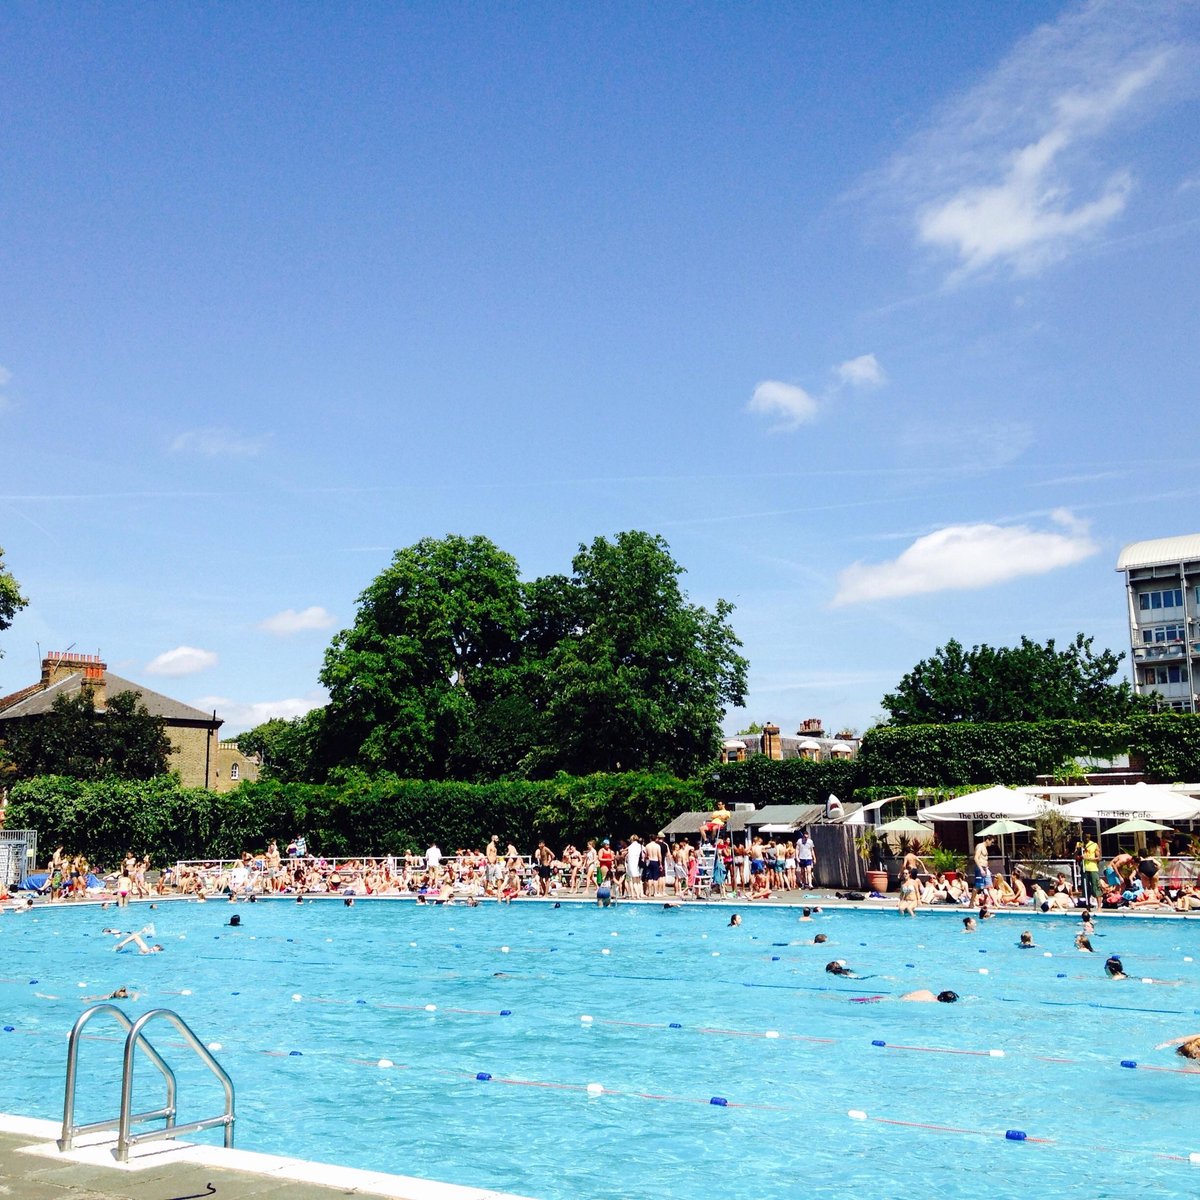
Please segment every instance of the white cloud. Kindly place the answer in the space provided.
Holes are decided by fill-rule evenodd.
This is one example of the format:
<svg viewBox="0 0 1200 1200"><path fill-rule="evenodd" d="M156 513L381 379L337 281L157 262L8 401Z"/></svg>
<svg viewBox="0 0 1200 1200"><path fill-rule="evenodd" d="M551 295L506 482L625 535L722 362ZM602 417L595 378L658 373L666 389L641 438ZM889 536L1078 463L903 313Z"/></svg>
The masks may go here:
<svg viewBox="0 0 1200 1200"><path fill-rule="evenodd" d="M913 218L919 242L954 255L959 276L1001 266L1028 275L1061 258L1112 223L1127 207L1136 182L1128 162L1112 161L1106 141L1190 84L1187 60L1195 55L1194 34L1188 29L1187 5L1138 0L1108 0L1074 6L1056 21L1033 30L977 87L952 101L889 167L883 185ZM1140 150L1127 142L1120 156L1132 161Z"/></svg>
<svg viewBox="0 0 1200 1200"><path fill-rule="evenodd" d="M169 448L172 453L187 454L205 457L251 457L260 454L268 439L264 436L249 437L225 427L207 427L183 432L173 439Z"/></svg>
<svg viewBox="0 0 1200 1200"><path fill-rule="evenodd" d="M215 711L224 722L222 729L223 736L253 728L271 719L291 720L325 704L328 698L323 693L315 692L303 698L290 698L272 701L242 702L219 696L201 696L192 701L193 705L205 711Z"/></svg>
<svg viewBox="0 0 1200 1200"><path fill-rule="evenodd" d="M987 587L1021 577L1039 575L1080 561L1097 552L1098 546L1087 533L1086 525L1064 510L1057 510L1051 515L1061 530L1038 531L1027 526L1000 526L991 524L953 525L917 539L894 560L877 564L855 563L840 573L838 590L831 604L836 606L951 590L969 590Z"/></svg>
<svg viewBox="0 0 1200 1200"><path fill-rule="evenodd" d="M887 377L873 353L868 353L842 363L833 370L838 382L819 396L814 396L801 386L773 380L759 382L747 407L748 411L777 419L770 432L790 432L815 420L824 406L835 395L838 387L878 387L887 382Z"/></svg>
<svg viewBox="0 0 1200 1200"><path fill-rule="evenodd" d="M216 665L219 657L214 652L187 646L180 646L155 657L144 669L148 674L172 677L180 677L195 674Z"/></svg>
<svg viewBox="0 0 1200 1200"><path fill-rule="evenodd" d="M288 609L271 616L260 623L259 629L284 638L304 631L328 629L335 624L335 617L321 606L311 606L301 611Z"/></svg>
<svg viewBox="0 0 1200 1200"><path fill-rule="evenodd" d="M820 402L800 386L768 380L758 383L747 407L749 411L777 419L775 424L771 427L773 432L792 431L816 418Z"/></svg>
<svg viewBox="0 0 1200 1200"><path fill-rule="evenodd" d="M887 376L872 352L841 363L835 370L840 382L852 386L881 386L887 382Z"/></svg>

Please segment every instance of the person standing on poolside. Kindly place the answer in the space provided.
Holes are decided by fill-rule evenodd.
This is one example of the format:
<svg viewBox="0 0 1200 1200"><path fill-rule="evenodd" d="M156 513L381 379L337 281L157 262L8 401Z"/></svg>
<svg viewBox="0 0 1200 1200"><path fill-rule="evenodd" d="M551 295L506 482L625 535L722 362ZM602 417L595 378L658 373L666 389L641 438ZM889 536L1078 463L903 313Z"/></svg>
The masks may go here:
<svg viewBox="0 0 1200 1200"><path fill-rule="evenodd" d="M972 890L972 903L979 903L984 894L992 885L992 880L989 864L989 851L994 839L990 836L982 839L977 843L974 852L974 874Z"/></svg>
<svg viewBox="0 0 1200 1200"><path fill-rule="evenodd" d="M554 854L542 839L538 844L534 857L535 861L535 867L538 883L538 894L547 897L550 893L550 884Z"/></svg>
<svg viewBox="0 0 1200 1200"><path fill-rule="evenodd" d="M626 851L626 876L627 894L631 899L643 899L642 876L642 862L644 850L638 835L634 833L631 837L629 845Z"/></svg>
<svg viewBox="0 0 1200 1200"><path fill-rule="evenodd" d="M598 887L608 882L612 874L615 856L611 848L610 839L604 838L597 854L596 881Z"/></svg>
<svg viewBox="0 0 1200 1200"><path fill-rule="evenodd" d="M647 898L658 898L662 893L663 859L663 847L656 837L648 840L643 850L643 874L645 885L645 894Z"/></svg>
<svg viewBox="0 0 1200 1200"><path fill-rule="evenodd" d="M900 915L914 916L919 902L919 889L914 873L907 871L902 871L899 891L898 910Z"/></svg>
<svg viewBox="0 0 1200 1200"><path fill-rule="evenodd" d="M795 854L798 887L802 889L811 889L814 885L814 874L816 858L815 845L807 827L805 827L796 843Z"/></svg>
<svg viewBox="0 0 1200 1200"><path fill-rule="evenodd" d="M1085 887L1085 900L1089 906L1100 904L1102 895L1099 870L1101 851L1095 837L1089 834L1084 840L1082 851L1083 878Z"/></svg>

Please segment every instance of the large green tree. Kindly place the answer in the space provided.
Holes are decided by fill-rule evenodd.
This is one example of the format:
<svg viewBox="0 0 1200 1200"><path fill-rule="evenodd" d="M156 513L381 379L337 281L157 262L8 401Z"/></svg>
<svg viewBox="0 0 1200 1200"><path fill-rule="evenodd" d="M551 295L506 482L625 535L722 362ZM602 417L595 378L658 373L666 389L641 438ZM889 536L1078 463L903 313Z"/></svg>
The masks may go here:
<svg viewBox="0 0 1200 1200"><path fill-rule="evenodd" d="M103 710L96 710L93 690L84 686L77 694L57 697L50 712L40 717L9 721L6 728L7 750L18 777L27 778L44 775L63 775L88 780L108 778L143 780L167 773L171 747L162 719L152 715L140 701L140 693L126 691L111 696Z"/></svg>
<svg viewBox="0 0 1200 1200"><path fill-rule="evenodd" d="M983 643L968 651L954 639L905 674L894 692L885 695L882 702L890 725L943 724L958 722L1002 722L1065 719L1119 721L1151 707L1148 700L1135 694L1129 681L1112 682L1125 655L1106 650L1095 654L1092 639L1081 633L1065 649L1058 650L1052 638L1043 646L1023 636L1018 646L994 648Z"/></svg>
<svg viewBox="0 0 1200 1200"><path fill-rule="evenodd" d="M684 569L674 561L663 538L638 531L619 533L612 541L600 536L575 555L571 580L554 586L569 617L559 621L558 636L545 658L546 695L543 752L557 767L576 773L663 767L684 775L717 758L721 723L726 707L744 702L747 665L729 621L733 606L718 599L714 613L688 602L679 582Z"/></svg>
<svg viewBox="0 0 1200 1200"><path fill-rule="evenodd" d="M241 733L234 739L243 753L250 755L257 754L262 762L260 778L288 781L310 781L313 775L316 750L321 734L324 710L319 708L293 719L273 718L248 731Z"/></svg>
<svg viewBox="0 0 1200 1200"><path fill-rule="evenodd" d="M326 655L322 678L331 700L319 719L311 770L292 764L272 770L278 777L319 778L333 768L359 767L419 777L485 780L505 777L665 768L684 775L717 756L723 712L744 697L747 666L729 622L731 606L719 600L714 613L688 602L678 582L682 572L662 538L632 531L579 548L571 575L550 575L521 584L515 560L483 537L427 539L396 553L391 564L362 594L354 626L336 636ZM264 748L286 730L262 730Z"/></svg>
<svg viewBox="0 0 1200 1200"><path fill-rule="evenodd" d="M520 658L525 609L516 561L486 538L451 535L441 540L428 538L395 553L392 563L362 592L354 626L337 635L326 654L321 679L331 695L322 724L319 754L323 766L360 766L370 770L388 769L411 776L441 778L456 774L455 763L471 743L481 709L509 691L511 669Z"/></svg>

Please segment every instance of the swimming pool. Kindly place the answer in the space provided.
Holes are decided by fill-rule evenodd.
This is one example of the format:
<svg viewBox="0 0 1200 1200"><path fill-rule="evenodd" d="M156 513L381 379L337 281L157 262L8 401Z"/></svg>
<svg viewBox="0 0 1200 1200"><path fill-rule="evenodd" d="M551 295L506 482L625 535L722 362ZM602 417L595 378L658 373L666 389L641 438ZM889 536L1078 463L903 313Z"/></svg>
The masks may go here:
<svg viewBox="0 0 1200 1200"><path fill-rule="evenodd" d="M963 935L959 913L926 911L910 922L889 912L829 911L803 923L795 909L741 908L743 926L728 928L728 909L525 905L439 908L389 902L237 904L241 928L228 927L232 904L165 903L155 911L52 908L0 919L0 1062L6 1069L2 1110L59 1119L67 1032L89 996L125 985L142 995L127 1008L174 1007L216 1052L237 1085L238 1147L494 1188L546 1200L605 1195L692 1198L698 1189L739 1191L772 1200L808 1195L892 1196L898 1181L955 1196L976 1185L998 1200L1044 1194L1126 1195L1130 1176L1168 1196L1193 1196L1200 1187L1200 1130L1195 1119L1200 1075L1156 1043L1200 1030L1199 923L1100 918L1095 956L1074 951L1075 919L1002 917ZM81 1060L80 1120L115 1115L118 1044L86 1042ZM178 1053L182 1121L218 1110L220 1093ZM154 920L161 956L115 955L101 927ZM917 987L958 991L956 1005L898 1003L899 994ZM1105 981L1102 960L1115 951L1136 980ZM836 957L870 978L838 980L823 970ZM1017 949L1018 932L1033 928L1037 949ZM159 1096L149 1075L140 1098ZM1143 985L1144 975L1176 986Z"/></svg>

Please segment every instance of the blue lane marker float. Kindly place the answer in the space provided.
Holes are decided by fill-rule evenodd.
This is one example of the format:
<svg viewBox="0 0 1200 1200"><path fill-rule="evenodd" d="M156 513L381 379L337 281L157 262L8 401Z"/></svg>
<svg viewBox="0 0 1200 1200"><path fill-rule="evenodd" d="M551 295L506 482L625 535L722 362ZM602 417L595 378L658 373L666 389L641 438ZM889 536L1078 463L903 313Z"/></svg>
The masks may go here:
<svg viewBox="0 0 1200 1200"><path fill-rule="evenodd" d="M29 979L29 985L32 986L38 984L39 980L37 979Z"/></svg>
<svg viewBox="0 0 1200 1200"><path fill-rule="evenodd" d="M668 1028L674 1029L680 1029L684 1026L679 1022L670 1022Z"/></svg>
<svg viewBox="0 0 1200 1200"><path fill-rule="evenodd" d="M1122 1068L1133 1069L1137 1069L1138 1063L1134 1060L1126 1059L1120 1061L1120 1065Z"/></svg>
<svg viewBox="0 0 1200 1200"><path fill-rule="evenodd" d="M887 1045L886 1041L877 1039L872 1041L872 1046L879 1047L884 1047Z"/></svg>
<svg viewBox="0 0 1200 1200"><path fill-rule="evenodd" d="M5 1032L15 1032L15 1027L11 1025L6 1025L3 1027Z"/></svg>
<svg viewBox="0 0 1200 1200"><path fill-rule="evenodd" d="M771 956L771 957L770 961L775 962L781 961L780 956Z"/></svg>
<svg viewBox="0 0 1200 1200"><path fill-rule="evenodd" d="M492 1075L487 1072L478 1072L475 1077L477 1081L489 1081L492 1079Z"/></svg>
<svg viewBox="0 0 1200 1200"><path fill-rule="evenodd" d="M499 1015L503 1017L512 1015L512 1010L503 1009L499 1011Z"/></svg>
<svg viewBox="0 0 1200 1200"><path fill-rule="evenodd" d="M289 1052L289 1056L293 1057L297 1057L302 1056L302 1052L298 1050L293 1050Z"/></svg>
<svg viewBox="0 0 1200 1200"><path fill-rule="evenodd" d="M1010 1141L1022 1142L1027 1140L1027 1135L1025 1131L1012 1129L1006 1131L1005 1138Z"/></svg>
<svg viewBox="0 0 1200 1200"><path fill-rule="evenodd" d="M723 1107L727 1107L729 1102L728 1102L727 1098L719 1096L713 1096L708 1103L713 1106Z"/></svg>

